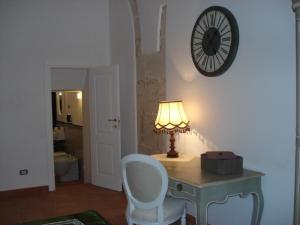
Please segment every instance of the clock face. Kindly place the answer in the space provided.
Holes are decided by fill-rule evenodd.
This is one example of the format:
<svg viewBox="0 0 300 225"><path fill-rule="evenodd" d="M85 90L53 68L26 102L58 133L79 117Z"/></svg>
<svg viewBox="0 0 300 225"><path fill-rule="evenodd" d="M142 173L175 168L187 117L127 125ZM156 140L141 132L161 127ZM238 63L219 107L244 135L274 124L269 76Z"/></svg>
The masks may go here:
<svg viewBox="0 0 300 225"><path fill-rule="evenodd" d="M225 8L217 6L213 6L206 9L198 18L194 26L191 38L191 53L194 64L200 73L207 76L218 76L225 72L231 65L236 55L238 47L239 37L238 25L234 17L230 11Z"/></svg>

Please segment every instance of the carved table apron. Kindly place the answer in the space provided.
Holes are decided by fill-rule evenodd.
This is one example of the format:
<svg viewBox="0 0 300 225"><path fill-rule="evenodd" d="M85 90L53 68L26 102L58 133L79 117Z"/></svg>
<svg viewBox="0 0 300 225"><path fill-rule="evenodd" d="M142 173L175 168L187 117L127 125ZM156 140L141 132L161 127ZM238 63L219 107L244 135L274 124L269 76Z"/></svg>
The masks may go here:
<svg viewBox="0 0 300 225"><path fill-rule="evenodd" d="M169 178L169 193L175 197L185 198L195 203L197 208L197 225L207 225L207 209L210 204L215 203L225 203L229 196L233 196L238 195L243 198L251 194L253 198L253 208L251 225L259 225L261 219L264 203L261 188L261 177L265 174L258 172L244 169L242 174L234 175L218 175L201 170L200 158L196 157L188 160L182 160L170 159L164 160L160 157L159 159L166 168Z"/></svg>

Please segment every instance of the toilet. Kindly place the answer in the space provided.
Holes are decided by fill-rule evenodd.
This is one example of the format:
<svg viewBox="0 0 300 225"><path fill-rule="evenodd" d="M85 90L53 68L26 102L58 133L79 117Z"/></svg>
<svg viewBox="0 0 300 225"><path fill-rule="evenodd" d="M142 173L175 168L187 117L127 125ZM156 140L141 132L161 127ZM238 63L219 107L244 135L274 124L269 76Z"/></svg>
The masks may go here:
<svg viewBox="0 0 300 225"><path fill-rule="evenodd" d="M72 156L72 155L65 152L54 152L54 161L55 167L54 165L55 171L55 175L58 181L62 182L67 181L72 181L77 180L79 179L78 160L79 159L74 156Z"/></svg>

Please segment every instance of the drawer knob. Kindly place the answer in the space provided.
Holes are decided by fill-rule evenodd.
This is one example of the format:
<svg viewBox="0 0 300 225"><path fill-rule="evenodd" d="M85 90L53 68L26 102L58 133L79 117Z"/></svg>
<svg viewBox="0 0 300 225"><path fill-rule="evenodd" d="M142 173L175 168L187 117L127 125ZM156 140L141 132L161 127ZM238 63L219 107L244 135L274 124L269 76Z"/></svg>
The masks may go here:
<svg viewBox="0 0 300 225"><path fill-rule="evenodd" d="M183 189L183 185L179 183L179 184L176 185L177 191L182 191Z"/></svg>

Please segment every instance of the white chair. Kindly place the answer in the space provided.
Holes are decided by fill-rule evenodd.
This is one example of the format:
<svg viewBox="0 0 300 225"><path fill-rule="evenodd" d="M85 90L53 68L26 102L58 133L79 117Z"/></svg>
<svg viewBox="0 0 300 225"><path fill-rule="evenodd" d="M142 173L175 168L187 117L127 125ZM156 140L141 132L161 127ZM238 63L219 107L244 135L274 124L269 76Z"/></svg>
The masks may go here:
<svg viewBox="0 0 300 225"><path fill-rule="evenodd" d="M181 218L181 225L186 225L186 212L185 201L181 199L178 199L166 196L168 185L168 176L166 170L160 162L148 156L140 154L132 154L124 157L122 160L122 164L123 184L128 202L126 213L126 218L129 225L137 224L142 225L165 225L173 223Z"/></svg>

